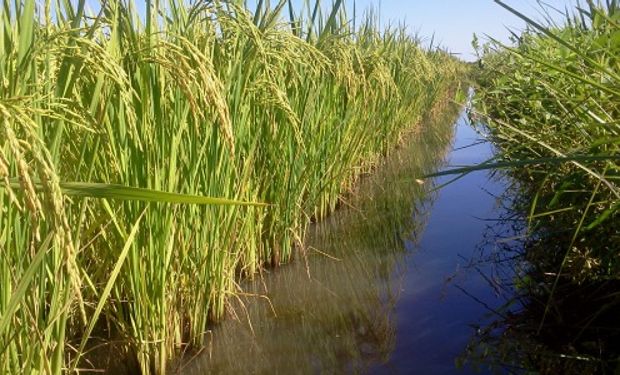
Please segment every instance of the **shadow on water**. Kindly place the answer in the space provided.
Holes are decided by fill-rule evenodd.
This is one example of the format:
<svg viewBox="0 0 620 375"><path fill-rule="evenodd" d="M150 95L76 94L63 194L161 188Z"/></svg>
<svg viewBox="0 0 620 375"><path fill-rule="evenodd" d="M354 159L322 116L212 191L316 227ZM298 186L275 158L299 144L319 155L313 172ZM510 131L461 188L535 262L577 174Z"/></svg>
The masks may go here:
<svg viewBox="0 0 620 375"><path fill-rule="evenodd" d="M615 280L600 279L576 281L569 271L557 275L562 258L557 256L566 252L566 233L561 228L553 227L529 229L526 218L531 200L531 188L521 184L522 180L507 176L519 175L519 171L495 172L489 178L500 186L501 190L491 193L496 199L496 207L491 219L486 220L487 224L471 257L459 274L477 275L478 279L486 281L465 287L456 282L455 287L488 310L487 318L472 326L475 330L465 350L456 360L460 366L474 368L484 372L519 374L533 373L544 374L620 374L620 329L617 324L620 313L619 283ZM495 300L484 298L484 288L495 293ZM484 126L478 125L479 130L484 131Z"/></svg>
<svg viewBox="0 0 620 375"><path fill-rule="evenodd" d="M503 208L487 229L467 272L478 272L487 282L487 286L498 291L505 299L505 304L492 308L493 316L487 323L478 326L466 350L459 358L460 362L496 373L582 374L620 374L620 328L617 323L620 312L620 299L617 292L620 288L618 281L601 279L576 281L570 272L565 272L558 276L557 271L562 260L558 255L565 253L567 241L565 232L556 228L545 228L544 233L538 228L526 236L511 237L509 233L526 233L527 223L519 213L527 210L530 200L527 186L520 186L517 179L510 179L505 192L497 198Z"/></svg>
<svg viewBox="0 0 620 375"><path fill-rule="evenodd" d="M487 231L484 242L479 246L475 260L467 268L479 272L488 282L488 286L507 298L505 303L492 309L493 317L487 322L478 326L464 353L459 358L460 362L496 373L522 374L535 372L541 374L618 374L618 356L620 352L620 331L617 326L617 318L620 314L620 308L615 296L609 294L609 289L618 290L618 285L612 282L593 282L577 284L570 280L560 279L552 298L549 293L556 275L545 271L556 267L540 261L551 250L547 247L533 246L528 238L514 238L508 242L502 232L509 224L523 230L524 224L507 211ZM502 198L510 204L519 194L514 191ZM492 242L497 246L490 247Z"/></svg>

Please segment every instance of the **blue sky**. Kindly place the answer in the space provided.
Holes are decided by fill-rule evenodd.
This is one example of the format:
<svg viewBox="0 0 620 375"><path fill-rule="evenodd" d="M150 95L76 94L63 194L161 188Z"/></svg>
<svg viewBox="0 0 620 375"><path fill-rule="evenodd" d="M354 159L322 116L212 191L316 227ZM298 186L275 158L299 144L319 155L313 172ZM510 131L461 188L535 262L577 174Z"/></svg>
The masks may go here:
<svg viewBox="0 0 620 375"><path fill-rule="evenodd" d="M507 27L521 31L524 27L524 22L491 0L357 0L357 8L366 8L370 6L380 6L381 12L381 19L385 22L397 20L404 20L412 33L418 31L421 35L429 38L434 35L436 40L453 52L460 54L461 58L468 60L475 59L471 45L472 36L475 32L480 36L487 34L503 41L507 41L509 34ZM536 0L506 0L506 3L522 12L539 20L543 18ZM567 6L572 10L576 4L576 0L545 0L546 4L564 10ZM554 18L560 19L558 12L551 12Z"/></svg>

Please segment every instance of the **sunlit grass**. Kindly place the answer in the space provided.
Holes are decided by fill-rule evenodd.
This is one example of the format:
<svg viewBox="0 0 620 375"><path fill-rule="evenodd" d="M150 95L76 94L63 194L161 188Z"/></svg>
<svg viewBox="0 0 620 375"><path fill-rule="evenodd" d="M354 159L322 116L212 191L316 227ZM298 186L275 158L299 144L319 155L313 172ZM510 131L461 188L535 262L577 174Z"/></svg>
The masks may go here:
<svg viewBox="0 0 620 375"><path fill-rule="evenodd" d="M578 8L573 16L567 14L565 27L546 26L524 16L514 9L506 7L525 19L530 24L530 30L521 35L517 47L502 46L496 42L497 52L490 51L481 59L483 64L479 108L490 115L493 137L499 144L507 166L521 166L521 176L530 181L532 198L531 223L533 230L538 226L544 227L553 221L568 231L564 265L577 274L617 275L620 270L614 243L618 243L617 215L620 201L620 189L618 185L620 150L618 146L620 104L618 52L620 48L619 30L620 9L617 2L611 1L604 5L597 5L592 1L586 8ZM551 214L559 210L562 214Z"/></svg>
<svg viewBox="0 0 620 375"><path fill-rule="evenodd" d="M87 12L84 1L2 1L0 21L0 191L0 373L68 373L87 363L83 358L92 337L125 341L126 354L137 356L143 373L162 373L181 345L201 346L210 320L222 317L240 275L252 275L264 265L288 261L293 245L301 243L310 220L324 217L336 207L339 195L398 141L402 130L415 124L454 80L460 65L442 52L425 52L401 28L380 33L372 16L354 31L338 0L328 15L309 2L300 14L285 0L272 7L262 2L251 12L240 1L216 2L147 1L146 14L140 14L130 1L104 1L94 15Z"/></svg>
<svg viewBox="0 0 620 375"><path fill-rule="evenodd" d="M558 307L563 299L558 290L561 285L570 285L570 289L595 285L606 293L605 299L612 302L603 304L603 298L583 303L601 303L595 314L584 319L582 331L599 328L591 325L606 309L619 303L616 284L620 276L618 252L620 245L619 209L620 205L620 89L620 3L612 0L603 2L587 1L584 6L567 12L564 25L543 24L527 17L500 1L496 2L528 22L528 30L515 39L516 46L506 46L496 41L487 46L480 62L478 109L486 115L492 138L499 146L501 160L493 166L512 167L525 195L526 207L522 207L529 215L530 240L528 258L538 270L542 270L548 281L537 289L544 290L543 313L538 326L539 334L547 321L562 321L564 315L579 316L573 311L563 311ZM607 345L603 342L595 345L601 351L595 358L608 358ZM613 332L615 326L603 328L602 332Z"/></svg>

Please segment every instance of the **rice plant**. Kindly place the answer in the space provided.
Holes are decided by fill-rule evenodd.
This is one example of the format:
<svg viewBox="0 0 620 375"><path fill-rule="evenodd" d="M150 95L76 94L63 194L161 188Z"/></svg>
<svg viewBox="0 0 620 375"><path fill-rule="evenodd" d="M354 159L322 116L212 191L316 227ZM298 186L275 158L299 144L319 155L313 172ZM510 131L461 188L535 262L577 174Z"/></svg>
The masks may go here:
<svg viewBox="0 0 620 375"><path fill-rule="evenodd" d="M355 30L339 0L326 15L318 1L298 10L288 1L260 2L252 11L240 1L146 1L144 11L131 1L2 1L0 16L0 274L0 373L72 373L91 366L88 353L112 342L121 342L119 355L137 358L142 373L165 373L168 360L187 347L201 347L210 322L222 317L241 277L250 277L267 265L275 266L290 259L292 248L303 241L308 224L335 209L340 195L377 162L453 83L461 65L443 52L425 51L402 29L380 31L371 15Z"/></svg>
<svg viewBox="0 0 620 375"><path fill-rule="evenodd" d="M405 136L405 142L379 166L374 173L359 181L353 193L346 196L347 204L334 215L310 228L304 250L304 259L293 263L264 279L243 283L244 294L231 303L239 305L236 315L211 329L206 349L199 355L190 352L173 367L176 373L285 373L294 367L296 373L369 373L378 364L387 362L395 348L397 328L394 319L394 308L400 298L406 262L405 242L417 243L421 237L435 196L433 181L422 184L412 183L412 177L436 170L449 150L460 106L447 101L436 105L437 113L424 119L424 126Z"/></svg>

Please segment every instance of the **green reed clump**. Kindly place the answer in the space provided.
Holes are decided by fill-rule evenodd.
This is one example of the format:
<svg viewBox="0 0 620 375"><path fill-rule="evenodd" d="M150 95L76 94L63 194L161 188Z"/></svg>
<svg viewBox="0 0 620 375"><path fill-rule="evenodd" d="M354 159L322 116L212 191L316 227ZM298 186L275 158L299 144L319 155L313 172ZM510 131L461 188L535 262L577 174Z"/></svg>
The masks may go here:
<svg viewBox="0 0 620 375"><path fill-rule="evenodd" d="M494 41L486 47L487 52L480 59L478 107L489 116L492 136L500 147L501 157L504 161L525 166L516 172L530 197L530 223L536 242L547 244L551 263L559 267L558 277L567 275L578 280L597 278L620 278L620 263L617 258L620 245L619 209L620 205L620 151L618 137L620 133L620 37L620 7L617 1L596 4L588 0L588 5L566 14L565 24L538 23L499 2L529 23L528 30L516 39L517 46L509 47Z"/></svg>
<svg viewBox="0 0 620 375"><path fill-rule="evenodd" d="M617 371L618 356L617 339L618 283L620 279L620 216L620 121L620 4L613 0L604 2L587 1L587 6L566 13L564 24L553 23L551 16L545 23L536 22L501 2L497 2L529 23L528 30L514 38L515 46L505 46L495 40L485 46L476 74L479 87L476 106L484 116L492 138L499 148L498 158L490 165L509 167L519 186L520 196L516 201L517 209L528 213L529 236L525 242L525 258L531 265L519 288L524 297L523 309L508 320L509 327L501 336L517 339L492 343L504 360L523 360L543 372L559 368L568 373ZM524 348L534 349L523 357Z"/></svg>
<svg viewBox="0 0 620 375"><path fill-rule="evenodd" d="M0 333L0 373L63 373L89 366L88 352L107 342L121 342L118 355L136 356L143 373L164 373L169 359L185 346L200 347L210 320L222 318L229 298L235 295L238 276L255 274L266 264L276 265L289 259L292 247L303 240L309 221L322 218L335 208L339 196L398 141L402 130L414 125L455 80L461 66L444 53L423 51L402 29L380 31L372 17L354 30L339 0L327 15L317 2L298 12L284 0L272 7L262 0L253 12L239 1L147 1L143 11L132 1L71 2L67 1L2 0L0 14ZM242 202L267 202L268 207Z"/></svg>

